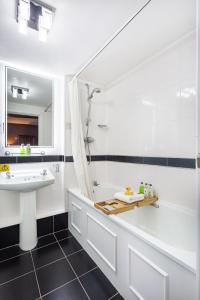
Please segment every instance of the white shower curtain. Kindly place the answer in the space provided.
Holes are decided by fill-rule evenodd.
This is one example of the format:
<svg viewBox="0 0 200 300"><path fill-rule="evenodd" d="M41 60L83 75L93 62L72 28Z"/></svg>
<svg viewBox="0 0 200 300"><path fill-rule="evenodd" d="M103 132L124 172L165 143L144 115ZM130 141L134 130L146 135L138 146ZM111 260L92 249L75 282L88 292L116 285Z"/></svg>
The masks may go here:
<svg viewBox="0 0 200 300"><path fill-rule="evenodd" d="M80 108L79 101L78 84L76 76L68 83L69 89L69 99L71 119L71 136L72 152L74 163L75 171L79 187L81 191L85 196L94 201L88 169L88 166L86 156L85 146L83 133L82 126Z"/></svg>

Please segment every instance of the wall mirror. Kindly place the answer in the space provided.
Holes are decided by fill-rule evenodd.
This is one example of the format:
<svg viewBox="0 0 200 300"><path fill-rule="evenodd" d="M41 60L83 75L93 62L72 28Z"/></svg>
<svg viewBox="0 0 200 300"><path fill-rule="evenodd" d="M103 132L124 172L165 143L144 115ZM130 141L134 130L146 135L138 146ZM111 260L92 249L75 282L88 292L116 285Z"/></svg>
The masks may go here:
<svg viewBox="0 0 200 300"><path fill-rule="evenodd" d="M18 146L22 144L29 144L33 147L53 147L53 80L41 77L14 69L6 67L6 127L6 146L9 147Z"/></svg>

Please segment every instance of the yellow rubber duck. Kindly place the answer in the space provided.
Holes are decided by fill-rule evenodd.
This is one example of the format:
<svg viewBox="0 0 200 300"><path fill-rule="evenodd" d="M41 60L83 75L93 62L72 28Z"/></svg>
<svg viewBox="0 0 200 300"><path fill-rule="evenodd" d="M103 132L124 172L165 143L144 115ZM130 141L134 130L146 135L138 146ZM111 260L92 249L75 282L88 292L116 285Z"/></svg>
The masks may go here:
<svg viewBox="0 0 200 300"><path fill-rule="evenodd" d="M130 196L134 194L130 186L127 186L125 189L125 190L124 194L128 196Z"/></svg>

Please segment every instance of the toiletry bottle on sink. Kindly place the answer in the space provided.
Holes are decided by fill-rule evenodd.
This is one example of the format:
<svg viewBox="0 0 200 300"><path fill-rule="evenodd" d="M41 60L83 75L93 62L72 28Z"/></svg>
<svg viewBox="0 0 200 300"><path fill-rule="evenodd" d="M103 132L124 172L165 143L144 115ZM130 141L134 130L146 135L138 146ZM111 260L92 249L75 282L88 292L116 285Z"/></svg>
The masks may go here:
<svg viewBox="0 0 200 300"><path fill-rule="evenodd" d="M144 194L145 190L145 188L143 182L141 182L139 189L139 193L142 194Z"/></svg>
<svg viewBox="0 0 200 300"><path fill-rule="evenodd" d="M26 153L26 149L24 145L25 144L21 144L20 149L20 155L25 155Z"/></svg>

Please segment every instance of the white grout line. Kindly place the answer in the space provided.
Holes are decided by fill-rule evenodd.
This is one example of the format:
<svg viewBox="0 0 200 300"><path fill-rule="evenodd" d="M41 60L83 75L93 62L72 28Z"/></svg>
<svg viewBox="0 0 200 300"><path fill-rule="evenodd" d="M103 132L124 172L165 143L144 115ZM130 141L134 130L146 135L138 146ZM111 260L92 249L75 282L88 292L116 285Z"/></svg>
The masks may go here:
<svg viewBox="0 0 200 300"><path fill-rule="evenodd" d="M61 239L59 239L59 241L73 237L72 233L71 235L70 235L67 237L65 237Z"/></svg>
<svg viewBox="0 0 200 300"><path fill-rule="evenodd" d="M83 251L85 250L83 248L79 250L68 255L65 255L68 257L73 256L73 255Z"/></svg>
<svg viewBox="0 0 200 300"><path fill-rule="evenodd" d="M18 276L5 282L0 284L0 287L8 283L20 278L27 275L31 273L34 273L34 270L32 270L28 272Z"/></svg>
<svg viewBox="0 0 200 300"><path fill-rule="evenodd" d="M22 256L29 253L27 250L26 252L22 253L19 254L11 257L3 260L1 261L0 262L0 266L1 264L2 263L12 259L17 257Z"/></svg>
<svg viewBox="0 0 200 300"><path fill-rule="evenodd" d="M29 251L27 251L23 253L20 253L17 255L11 257L4 260L0 261L0 266L1 264L2 263L17 257L22 256L29 253ZM35 248L31 250L29 250L33 252L39 249L44 248L53 244L57 244L57 243L56 239L54 242L47 244L37 248Z"/></svg>
<svg viewBox="0 0 200 300"><path fill-rule="evenodd" d="M15 246L18 246L19 248L19 243L15 244L5 247L1 248L0 249L0 253L3 249L4 250L11 248ZM41 238L51 235L55 234L54 233L54 232L52 232L45 235L39 236L38 235L38 240ZM64 229L63 229L55 232L55 233L60 232L66 230L67 230L71 233L68 228ZM72 237L72 236L73 235L69 236Z"/></svg>
<svg viewBox="0 0 200 300"><path fill-rule="evenodd" d="M58 240L57 240L58 244L59 244L60 248L64 255L67 261L75 275L78 281L85 293L89 300L91 300L85 289L82 284L75 271L67 257ZM58 239L56 237L55 235L54 235L56 239Z"/></svg>
<svg viewBox="0 0 200 300"><path fill-rule="evenodd" d="M75 278L66 283L58 287L43 295L41 296L44 297L63 287L71 283L72 283L72 282L77 280L77 278ZM95 267L89 271L88 271L83 274L79 276L79 278L89 273L98 268L98 266ZM38 298L35 300L39 300L41 298Z"/></svg>
<svg viewBox="0 0 200 300"><path fill-rule="evenodd" d="M66 228L53 232L53 234L56 233L58 233L62 231L68 231L66 230L70 231L69 230L68 228Z"/></svg>
<svg viewBox="0 0 200 300"><path fill-rule="evenodd" d="M41 296L44 297L50 294L63 287L71 283L76 280L78 279L76 278L73 279L66 283L61 285L61 286L58 287L43 295ZM41 299L39 298L35 300Z"/></svg>
<svg viewBox="0 0 200 300"><path fill-rule="evenodd" d="M69 237L66 237L58 240L58 241L62 241L73 237L71 234Z"/></svg>
<svg viewBox="0 0 200 300"><path fill-rule="evenodd" d="M89 273L99 268L98 267L98 266L95 267L91 269L91 270L86 272L79 276L79 278L80 278Z"/></svg>
<svg viewBox="0 0 200 300"><path fill-rule="evenodd" d="M57 241L56 241L49 243L39 247L35 248L31 250L33 252L39 250L37 249L41 249L54 244L57 244Z"/></svg>
<svg viewBox="0 0 200 300"><path fill-rule="evenodd" d="M36 268L36 270L39 270L54 263L59 261L63 259L65 259L65 257L61 257L61 258L55 260L49 263Z"/></svg>
<svg viewBox="0 0 200 300"><path fill-rule="evenodd" d="M34 270L34 273L36 280L39 292L40 298L42 297L39 284L37 275L35 266L33 258L31 251L30 252L31 257Z"/></svg>
<svg viewBox="0 0 200 300"><path fill-rule="evenodd" d="M119 294L118 291L117 293L110 297L108 300L111 300L112 299Z"/></svg>
<svg viewBox="0 0 200 300"><path fill-rule="evenodd" d="M15 246L19 246L19 242L18 244L13 244L13 245L2 248L0 248L0 253L3 249L4 250L11 248Z"/></svg>

